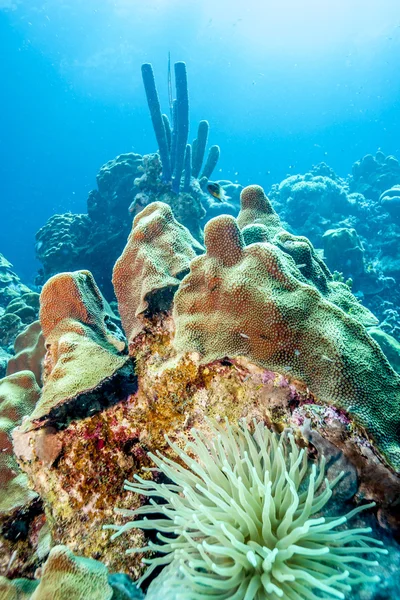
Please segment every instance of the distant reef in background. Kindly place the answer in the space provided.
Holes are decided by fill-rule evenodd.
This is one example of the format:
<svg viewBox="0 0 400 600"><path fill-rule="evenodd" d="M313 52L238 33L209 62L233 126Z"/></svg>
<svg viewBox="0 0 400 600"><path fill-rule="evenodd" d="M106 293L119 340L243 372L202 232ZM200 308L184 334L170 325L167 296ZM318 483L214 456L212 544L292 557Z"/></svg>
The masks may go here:
<svg viewBox="0 0 400 600"><path fill-rule="evenodd" d="M400 246L400 166L397 159L378 151L375 156L367 155L353 165L352 175L341 179L326 163L320 163L304 174L291 175L279 183L273 185L268 195L288 230L296 234L308 237L335 276L348 282L353 292L378 318L382 330L400 341ZM68 213L52 216L36 235L36 253L43 266L37 278L37 284L41 285L50 277L59 272L85 268L93 273L103 293L109 300L113 299L111 276L114 263L124 247L131 225L132 218L147 205L156 200L169 204L179 222L186 226L198 242L202 244L204 224L211 218L220 214L238 215L241 186L225 180L218 181L229 200L217 201L206 192L206 182L192 177L187 191L174 192L162 179L162 165L158 153L143 156L127 152L107 162L97 174L97 189L89 193L87 214Z"/></svg>

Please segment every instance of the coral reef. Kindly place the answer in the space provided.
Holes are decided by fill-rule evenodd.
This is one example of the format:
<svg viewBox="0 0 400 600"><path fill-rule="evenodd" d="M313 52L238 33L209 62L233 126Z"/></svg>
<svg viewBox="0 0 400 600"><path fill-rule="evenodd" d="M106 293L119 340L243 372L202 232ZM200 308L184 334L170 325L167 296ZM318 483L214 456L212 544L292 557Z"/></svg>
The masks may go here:
<svg viewBox="0 0 400 600"><path fill-rule="evenodd" d="M217 145L207 151L209 123L200 120L194 142L189 142L189 103L186 64L175 63L175 101L169 83L171 120L162 113L152 67L143 64L142 76L158 149L153 155L122 154L99 169L96 189L89 194L86 214L53 215L37 235L36 252L43 266L37 282L43 286L40 296L22 284L7 260L0 254L0 377L0 433L0 574L0 593L8 597L135 598L131 581L143 576L142 558L148 549L160 552L146 560L155 567L167 565L149 586L148 598L204 597L260 597L314 598L326 595L345 598L354 582L361 600L381 600L397 594L400 527L399 499L400 295L399 213L400 167L397 159L379 152L354 164L352 177L341 179L324 163L272 186L270 201L259 186L243 187L223 179L224 200L218 201L205 191L221 153ZM371 550L370 530L390 552L380 555L381 584L374 577L374 564L359 556ZM118 534L129 529L132 535L113 541L103 526L114 522ZM344 529L341 513L354 518L354 529ZM126 525L126 516L156 516L151 523L142 518ZM160 548L152 529L179 537L162 537ZM118 303L114 313L102 294ZM242 416L252 425L236 427ZM158 494L167 504L153 505Z"/></svg>
<svg viewBox="0 0 400 600"><path fill-rule="evenodd" d="M5 375L7 360L13 353L13 344L16 336L22 332L25 327L37 319L39 308L39 294L30 290L26 285L22 284L19 278L11 269L12 265L0 253L0 377Z"/></svg>
<svg viewBox="0 0 400 600"><path fill-rule="evenodd" d="M379 201L385 211L387 211L390 215L396 219L400 218L400 185L396 185L381 194Z"/></svg>
<svg viewBox="0 0 400 600"><path fill-rule="evenodd" d="M314 211L314 207L318 206L319 215L323 218L331 218L335 213L339 215L348 210L349 199L340 183L325 175L314 175L312 172L305 175L296 175L289 177L280 183L278 189L280 201L286 203L285 217L291 225L295 223L297 228L305 225L307 220Z"/></svg>
<svg viewBox="0 0 400 600"><path fill-rule="evenodd" d="M67 213L61 215L55 214L47 221L46 225L39 230L36 235L36 253L37 257L43 266L43 273L46 278L58 272L77 269L83 266L79 264L82 259L83 250L87 243L90 232L90 220L88 216L83 214L77 214Z"/></svg>
<svg viewBox="0 0 400 600"><path fill-rule="evenodd" d="M383 324L386 318L384 313L389 302L395 312L400 306L400 298L396 284L400 277L400 261L398 241L400 234L400 225L398 221L398 187L400 183L400 169L398 161L392 156L387 157L379 150L375 157L368 155L353 165L353 176L345 180L340 178L322 162L308 173L289 177L279 184L272 187L271 197L282 218L287 221L293 231L307 236L317 248L324 248L325 256L329 267L343 273L344 277L352 279L354 291ZM394 328L388 333L399 337Z"/></svg>
<svg viewBox="0 0 400 600"><path fill-rule="evenodd" d="M150 542L139 529L113 542L102 526L115 522L116 527L124 527L124 513L113 517L114 508L144 512L145 500L139 488L123 493L122 481L140 476L150 488L164 482L162 474L144 470L152 465L148 453L174 459L174 449L185 447L182 432L193 441L193 426L204 440L216 439L208 418L221 422L226 416L233 427L243 417L279 432L290 428L296 443L308 461L328 456L327 477L333 482L342 470L346 475L333 489L335 515L352 512L369 500L377 505L373 512L355 515L355 527L372 528L377 539L383 536L391 554L381 559L389 590L397 589L393 565L399 556L392 534L400 535L399 496L398 399L400 380L365 327L373 324L373 317L352 294L348 286L332 274L307 238L287 232L261 187L251 185L242 191L239 218L227 215L214 218L205 227L205 251L185 227L178 223L169 204L158 202L145 207L135 218L127 244L115 267L113 279L127 344L90 273L83 271L55 275L44 285L40 299L40 323L45 346L40 397L35 407L13 432L14 454L45 509L44 519L53 544L64 544L77 555L102 560L111 571L127 573L135 580L143 574L142 553L124 555L129 546L143 549ZM30 352L19 364L37 365ZM378 595L380 584L371 582L371 599ZM161 577L177 578L174 568ZM12 546L6 548L5 559L9 563ZM32 552L36 567L39 553Z"/></svg>
<svg viewBox="0 0 400 600"><path fill-rule="evenodd" d="M379 149L375 155L368 154L361 159L353 164L352 171L352 176L349 182L350 191L362 194L368 199L377 200L382 193L393 185L400 183L400 165L397 159L393 155L387 156Z"/></svg>
<svg viewBox="0 0 400 600"><path fill-rule="evenodd" d="M7 369L7 376L25 370L32 371L39 386L42 384L42 363L45 353L44 338L39 321L34 321L20 334L16 338L14 344L14 355L8 360Z"/></svg>
<svg viewBox="0 0 400 600"><path fill-rule="evenodd" d="M140 174L139 168L142 163L142 156L132 153L119 156L102 166L97 176L98 189L90 192L87 202L88 215L73 214L55 215L36 233L36 255L43 266L37 278L37 283L42 284L53 275L68 270L89 269L94 275L103 292L111 299L113 293L111 283L111 273L115 261L123 249L130 226L128 209L135 194L134 181Z"/></svg>
<svg viewBox="0 0 400 600"><path fill-rule="evenodd" d="M0 253L0 308L6 308L7 306L12 300L17 299L23 294L31 291L27 286L23 285L17 275L12 270L12 264Z"/></svg>

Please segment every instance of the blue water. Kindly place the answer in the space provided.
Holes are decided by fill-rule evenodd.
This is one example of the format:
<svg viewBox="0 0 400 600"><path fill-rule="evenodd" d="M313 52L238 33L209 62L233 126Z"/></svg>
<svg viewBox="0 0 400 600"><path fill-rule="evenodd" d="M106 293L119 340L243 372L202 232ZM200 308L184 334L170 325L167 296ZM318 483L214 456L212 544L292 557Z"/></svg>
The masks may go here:
<svg viewBox="0 0 400 600"><path fill-rule="evenodd" d="M0 249L27 283L33 279L38 266L34 256L34 234L54 212L86 212L87 193L95 186L95 175L102 164L121 153L131 151L144 153L157 150L141 82L140 66L144 61L153 63L164 109L168 106L166 93L167 57L169 50L173 61L184 60L188 65L192 135L199 119L207 118L211 126L210 142L221 146L220 177L269 187L287 174L304 172L323 159L340 175L347 175L354 161L380 147L387 154L400 155L400 77L400 0L279 0L215 1L151 0L140 2L133 0L47 0L0 0L1 93L0 98L0 192L1 210Z"/></svg>

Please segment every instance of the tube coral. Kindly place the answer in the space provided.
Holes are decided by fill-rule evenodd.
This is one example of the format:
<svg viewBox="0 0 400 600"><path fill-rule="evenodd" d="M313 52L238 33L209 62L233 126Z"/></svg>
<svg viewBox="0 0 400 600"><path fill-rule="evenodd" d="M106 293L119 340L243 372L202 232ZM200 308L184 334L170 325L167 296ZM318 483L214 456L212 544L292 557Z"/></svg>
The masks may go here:
<svg viewBox="0 0 400 600"><path fill-rule="evenodd" d="M201 174L200 179L204 177L208 179L210 178L216 166L219 159L220 153L220 149L218 145L214 145L210 147L205 165Z"/></svg>
<svg viewBox="0 0 400 600"><path fill-rule="evenodd" d="M169 181L171 178L171 169L168 145L168 134L165 128L165 121L162 115L152 67L153 66L147 63L142 65L142 77L154 130L159 147L159 151L163 169L163 177L165 181Z"/></svg>
<svg viewBox="0 0 400 600"><path fill-rule="evenodd" d="M179 193L182 173L184 165L185 154L189 128L189 109L188 90L186 66L185 62L177 62L174 66L175 73L176 93L176 120L173 125L177 132L174 167L174 172L172 188L175 193Z"/></svg>
<svg viewBox="0 0 400 600"><path fill-rule="evenodd" d="M193 145L192 172L192 177L198 178L200 173L201 167L203 162L208 138L209 128L209 123L205 120L201 120L198 126L198 130L197 137L193 142L192 147Z"/></svg>
<svg viewBox="0 0 400 600"><path fill-rule="evenodd" d="M364 505L341 517L320 516L343 472L332 482L325 477L325 458L310 466L305 450L298 448L291 433L273 434L262 423L255 423L252 434L243 420L238 426L209 424L211 437L193 429L184 451L167 439L170 446L179 457L179 463L161 455L149 454L159 470L171 480L172 484L157 483L135 476L136 483L125 482L125 489L150 497L150 504L132 511L118 510L120 514L131 517L144 517L121 526L111 525L105 527L116 530L112 539L133 528L158 529L159 544L150 541L145 548L127 550L131 552L158 551L162 556L147 558L144 562L150 565L141 582L158 566L171 565L172 584L177 590L176 598L183 600L197 600L208 598L239 600L285 599L290 600L317 600L322 597L343 599L355 584L380 580L376 576L363 574L361 567L376 567L378 563L362 557L366 553L387 553L380 542L368 536L370 528L345 529L341 527L359 512L374 505ZM166 502L160 505L155 502L155 496ZM157 517L149 521L148 516Z"/></svg>

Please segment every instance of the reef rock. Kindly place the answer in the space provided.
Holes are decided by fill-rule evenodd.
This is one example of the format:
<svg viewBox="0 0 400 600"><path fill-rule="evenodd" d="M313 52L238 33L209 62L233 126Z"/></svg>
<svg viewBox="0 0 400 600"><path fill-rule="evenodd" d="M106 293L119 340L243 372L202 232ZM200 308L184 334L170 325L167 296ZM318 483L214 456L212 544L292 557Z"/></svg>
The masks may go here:
<svg viewBox="0 0 400 600"><path fill-rule="evenodd" d="M30 290L26 285L22 284L19 278L11 269L12 265L0 253L0 347L9 354L12 354L12 345L17 335L28 325L37 319L39 307L39 294Z"/></svg>
<svg viewBox="0 0 400 600"><path fill-rule="evenodd" d="M375 156L369 154L365 156L360 160L354 163L352 170L352 177L350 180L350 191L363 194L367 198L373 200L378 200L379 196L386 190L396 184L400 184L400 163L393 155L385 156L382 151L378 151Z"/></svg>

